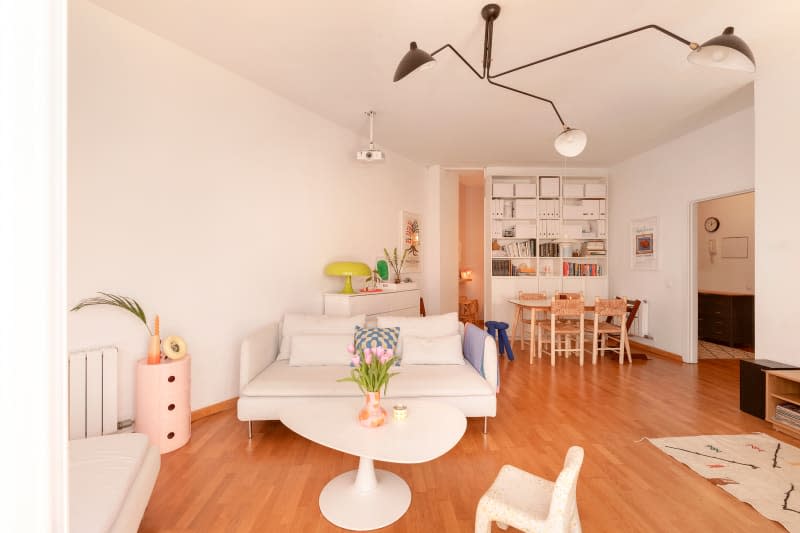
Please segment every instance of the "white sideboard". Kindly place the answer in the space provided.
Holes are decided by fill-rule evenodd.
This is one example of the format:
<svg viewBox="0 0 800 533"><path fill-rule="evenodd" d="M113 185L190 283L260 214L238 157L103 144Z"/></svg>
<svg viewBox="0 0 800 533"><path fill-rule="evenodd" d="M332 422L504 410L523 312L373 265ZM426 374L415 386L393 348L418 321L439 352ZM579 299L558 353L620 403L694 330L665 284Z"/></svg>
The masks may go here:
<svg viewBox="0 0 800 533"><path fill-rule="evenodd" d="M325 293L324 298L324 314L332 316L351 316L361 314L366 314L368 321L380 315L401 316L419 316L421 290L417 289L390 291L371 293L355 293L351 294L333 293Z"/></svg>

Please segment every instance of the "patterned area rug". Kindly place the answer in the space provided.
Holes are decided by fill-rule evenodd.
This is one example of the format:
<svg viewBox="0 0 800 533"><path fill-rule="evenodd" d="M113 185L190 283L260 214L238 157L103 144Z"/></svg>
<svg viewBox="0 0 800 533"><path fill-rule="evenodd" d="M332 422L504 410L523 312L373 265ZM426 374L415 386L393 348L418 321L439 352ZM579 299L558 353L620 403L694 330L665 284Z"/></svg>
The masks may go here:
<svg viewBox="0 0 800 533"><path fill-rule="evenodd" d="M698 341L698 359L755 359L755 353L705 341Z"/></svg>
<svg viewBox="0 0 800 533"><path fill-rule="evenodd" d="M800 449L787 444L761 433L738 435L715 435L649 439L660 450L686 465L694 471L742 501L749 504L765 517L778 522L791 532L800 532Z"/></svg>

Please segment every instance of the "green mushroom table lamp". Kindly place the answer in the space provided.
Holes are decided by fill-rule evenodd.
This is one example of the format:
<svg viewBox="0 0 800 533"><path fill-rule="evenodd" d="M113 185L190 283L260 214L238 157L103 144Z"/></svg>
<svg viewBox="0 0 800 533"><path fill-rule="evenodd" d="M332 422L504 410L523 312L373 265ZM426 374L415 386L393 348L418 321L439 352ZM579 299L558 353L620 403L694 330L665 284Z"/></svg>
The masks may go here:
<svg viewBox="0 0 800 533"><path fill-rule="evenodd" d="M368 276L373 273L367 264L358 262L336 262L328 264L325 268L325 274L329 276L345 276L345 284L342 293L346 294L350 294L354 293L351 278L353 276Z"/></svg>

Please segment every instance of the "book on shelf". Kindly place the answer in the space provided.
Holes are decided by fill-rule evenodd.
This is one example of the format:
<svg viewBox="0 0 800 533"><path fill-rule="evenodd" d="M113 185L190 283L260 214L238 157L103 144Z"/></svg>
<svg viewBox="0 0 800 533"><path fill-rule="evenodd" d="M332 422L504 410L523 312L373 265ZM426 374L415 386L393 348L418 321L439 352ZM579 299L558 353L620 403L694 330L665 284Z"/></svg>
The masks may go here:
<svg viewBox="0 0 800 533"><path fill-rule="evenodd" d="M606 251L606 245L605 241L601 240L591 240L584 243L584 246L587 251Z"/></svg>
<svg viewBox="0 0 800 533"><path fill-rule="evenodd" d="M775 409L774 420L781 423L793 426L800 429L800 406L788 403L786 403L777 405Z"/></svg>
<svg viewBox="0 0 800 533"><path fill-rule="evenodd" d="M553 243L543 243L539 245L539 257L560 257L560 245L557 243L551 242Z"/></svg>
<svg viewBox="0 0 800 533"><path fill-rule="evenodd" d="M511 276L513 266L510 260L506 259L502 260L492 259L492 276Z"/></svg>
<svg viewBox="0 0 800 533"><path fill-rule="evenodd" d="M566 277L581 277L602 276L604 275L604 266L597 263L579 263L567 261L562 262L562 274Z"/></svg>
<svg viewBox="0 0 800 533"><path fill-rule="evenodd" d="M531 257L535 256L536 246L536 239L530 239L528 240L521 240L508 243L501 245L501 251L505 252L505 257Z"/></svg>

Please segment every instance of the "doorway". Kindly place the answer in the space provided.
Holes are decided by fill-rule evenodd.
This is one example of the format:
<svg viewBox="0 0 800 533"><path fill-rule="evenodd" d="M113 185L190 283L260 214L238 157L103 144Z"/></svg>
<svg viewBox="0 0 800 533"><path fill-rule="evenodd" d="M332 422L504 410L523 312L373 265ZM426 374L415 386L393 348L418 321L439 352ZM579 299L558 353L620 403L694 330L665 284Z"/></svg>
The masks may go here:
<svg viewBox="0 0 800 533"><path fill-rule="evenodd" d="M754 199L755 193L751 191L695 202L696 228L695 270L697 309L697 359L755 359L754 282Z"/></svg>
<svg viewBox="0 0 800 533"><path fill-rule="evenodd" d="M484 283L484 217L485 195L485 179L483 170L465 170L459 172L458 233L459 287L458 291L460 320L472 322L483 328L485 312Z"/></svg>

